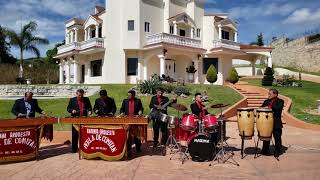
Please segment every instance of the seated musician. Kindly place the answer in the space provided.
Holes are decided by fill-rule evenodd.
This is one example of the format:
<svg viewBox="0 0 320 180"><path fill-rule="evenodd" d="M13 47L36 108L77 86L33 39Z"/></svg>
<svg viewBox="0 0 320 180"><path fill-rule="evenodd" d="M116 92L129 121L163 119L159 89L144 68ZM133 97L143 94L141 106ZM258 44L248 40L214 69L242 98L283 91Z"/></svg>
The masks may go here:
<svg viewBox="0 0 320 180"><path fill-rule="evenodd" d="M282 134L282 129L283 127L281 118L282 112L284 106L284 102L283 100L278 98L278 91L275 89L270 89L268 93L268 99L264 101L263 105L260 107L266 107L272 109L273 113L274 124L273 125L273 135L275 142L275 149L274 156L278 158L281 153L282 147L282 142L281 138ZM270 141L263 141L263 147L261 153L261 154L266 155L270 154L269 153L269 151Z"/></svg>
<svg viewBox="0 0 320 180"><path fill-rule="evenodd" d="M205 106L203 104L203 98L201 94L202 93L196 93L195 96L195 102L190 105L190 110L191 108L192 114L198 115L197 116L202 119L205 116L209 114L210 113L206 110L209 108L209 105ZM214 132L215 133L210 133L211 138L212 142L217 143L218 133Z"/></svg>
<svg viewBox="0 0 320 180"><path fill-rule="evenodd" d="M156 92L157 94L151 98L151 100L149 106L151 110L157 111L164 114L167 114L167 106L171 106L172 103L176 103L177 101L176 97L174 97L169 103L169 98L165 96L163 96L164 90L161 88L157 88ZM161 145L165 145L167 141L167 133L168 123L165 123L161 121L156 117L151 117L151 118L153 121L154 141L153 149L154 148L156 148L159 142L158 143L159 135L159 129L161 128L162 135L161 144ZM164 105L168 105L166 106L164 108Z"/></svg>
<svg viewBox="0 0 320 180"><path fill-rule="evenodd" d="M88 97L84 97L84 90L82 89L78 89L76 93L76 97L71 98L68 105L67 110L71 115L73 117L81 117L91 115L92 107L90 101ZM78 148L78 133L74 126L72 126L72 152L75 153L77 152Z"/></svg>
<svg viewBox="0 0 320 180"><path fill-rule="evenodd" d="M98 116L113 116L115 113L117 109L114 99L108 96L106 90L101 90L99 94L100 94L100 98L96 99L95 102L93 110Z"/></svg>
<svg viewBox="0 0 320 180"><path fill-rule="evenodd" d="M123 100L122 105L120 110L121 116L131 116L140 115L140 117L143 113L143 106L140 99L136 98L136 93L134 90L130 90L129 92L128 90L128 98ZM131 150L132 142L134 142L136 146L136 150L137 152L141 152L141 141L137 136L138 127L134 125L131 125L129 132L129 135L127 143L128 152L128 156L131 156Z"/></svg>
<svg viewBox="0 0 320 180"><path fill-rule="evenodd" d="M33 93L31 92L26 92L25 95L25 97L20 99L16 100L12 108L11 112L18 118L27 118L31 117L31 118L35 117L35 113L45 114L45 112L39 107L37 99L33 99Z"/></svg>

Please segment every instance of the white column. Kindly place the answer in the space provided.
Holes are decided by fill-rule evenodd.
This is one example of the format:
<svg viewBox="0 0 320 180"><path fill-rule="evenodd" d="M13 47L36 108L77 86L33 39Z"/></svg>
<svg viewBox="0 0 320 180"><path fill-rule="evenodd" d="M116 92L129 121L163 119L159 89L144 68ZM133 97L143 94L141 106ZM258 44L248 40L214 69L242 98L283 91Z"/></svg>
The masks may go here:
<svg viewBox="0 0 320 180"><path fill-rule="evenodd" d="M143 73L143 79L146 80L148 79L147 64L148 66L147 61L148 60L144 60Z"/></svg>
<svg viewBox="0 0 320 180"><path fill-rule="evenodd" d="M74 75L73 84L79 84L79 80L78 67L78 62L77 64L76 60L73 61L74 66L74 70L73 68L74 74L73 72Z"/></svg>
<svg viewBox="0 0 320 180"><path fill-rule="evenodd" d="M85 29L84 32L85 37L84 38L85 42L87 39L87 29Z"/></svg>
<svg viewBox="0 0 320 180"><path fill-rule="evenodd" d="M219 31L219 38L221 41L222 37L222 26L220 25L218 25Z"/></svg>
<svg viewBox="0 0 320 180"><path fill-rule="evenodd" d="M62 59L59 65L59 84L64 84L64 77L63 70L63 66Z"/></svg>
<svg viewBox="0 0 320 180"><path fill-rule="evenodd" d="M177 23L175 21L173 24L174 35L177 35Z"/></svg>
<svg viewBox="0 0 320 180"><path fill-rule="evenodd" d="M238 42L238 34L237 30L234 34L234 41L237 42Z"/></svg>
<svg viewBox="0 0 320 180"><path fill-rule="evenodd" d="M271 67L272 69L272 61L271 52L269 57L268 55L268 67Z"/></svg>
<svg viewBox="0 0 320 180"><path fill-rule="evenodd" d="M143 66L142 62L143 60L142 59L138 59L138 70L137 70L138 72L137 76L138 74L138 80L142 80L143 76L142 78L143 72L142 74Z"/></svg>
<svg viewBox="0 0 320 180"><path fill-rule="evenodd" d="M252 60L254 61L251 61L252 72L252 76L255 76L256 74L256 65L255 67L256 60Z"/></svg>
<svg viewBox="0 0 320 180"><path fill-rule="evenodd" d="M87 40L91 39L91 30L89 26L87 32L88 30L88 33Z"/></svg>
<svg viewBox="0 0 320 180"><path fill-rule="evenodd" d="M88 69L87 74L88 72L88 77L91 77L91 62L88 62L87 65Z"/></svg>
<svg viewBox="0 0 320 180"><path fill-rule="evenodd" d="M195 38L194 34L195 32L195 28L193 26L191 29L191 38L194 39Z"/></svg>
<svg viewBox="0 0 320 180"><path fill-rule="evenodd" d="M163 74L166 75L165 72L166 68L165 67L165 56L163 55L158 55L158 56L160 60L160 76L161 78Z"/></svg>
<svg viewBox="0 0 320 180"><path fill-rule="evenodd" d="M71 43L75 42L74 41L74 31L71 31Z"/></svg>
<svg viewBox="0 0 320 180"><path fill-rule="evenodd" d="M75 42L78 42L78 30L76 29L74 30L75 34Z"/></svg>
<svg viewBox="0 0 320 180"><path fill-rule="evenodd" d="M95 36L95 38L98 38L98 33L99 35L98 29L99 31L99 25L94 26L96 27Z"/></svg>
<svg viewBox="0 0 320 180"><path fill-rule="evenodd" d="M69 61L67 61L65 62L66 66L66 84L70 84L70 65Z"/></svg>
<svg viewBox="0 0 320 180"><path fill-rule="evenodd" d="M195 84L199 84L199 60L195 60L194 62L194 66L197 71L195 73L194 78L194 82Z"/></svg>

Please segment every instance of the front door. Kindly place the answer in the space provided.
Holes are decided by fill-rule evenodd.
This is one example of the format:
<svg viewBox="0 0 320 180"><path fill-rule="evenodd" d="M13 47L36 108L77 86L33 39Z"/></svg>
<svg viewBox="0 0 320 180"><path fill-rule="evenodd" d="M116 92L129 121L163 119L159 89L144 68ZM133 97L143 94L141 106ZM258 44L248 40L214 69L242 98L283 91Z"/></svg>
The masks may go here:
<svg viewBox="0 0 320 180"><path fill-rule="evenodd" d="M171 60L167 60L166 63L166 76L170 76L168 77L175 79L175 61Z"/></svg>

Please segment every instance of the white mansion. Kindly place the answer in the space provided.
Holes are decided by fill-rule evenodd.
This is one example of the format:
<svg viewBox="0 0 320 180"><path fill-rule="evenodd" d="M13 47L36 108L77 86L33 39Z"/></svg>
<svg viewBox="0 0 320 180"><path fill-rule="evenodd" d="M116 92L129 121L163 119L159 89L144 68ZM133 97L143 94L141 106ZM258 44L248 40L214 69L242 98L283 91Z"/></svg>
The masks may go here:
<svg viewBox="0 0 320 180"><path fill-rule="evenodd" d="M272 67L271 56L271 48L243 45L238 42L238 24L230 19L227 14L208 14L204 12L205 0L106 0L106 8L96 6L94 15L89 15L86 20L75 18L65 21L65 45L59 47L56 58L60 59L60 84L76 84L83 83L88 84L123 83L135 83L139 80L146 80L154 74L164 75L178 81L183 80L187 82L188 76L186 68L193 64L197 71L194 75L194 83L206 83L206 71L212 63L218 71L218 80L216 84L223 84L232 66L232 59L241 59L249 61L254 64L257 59L268 59L268 65ZM253 65L252 71L256 72Z"/></svg>

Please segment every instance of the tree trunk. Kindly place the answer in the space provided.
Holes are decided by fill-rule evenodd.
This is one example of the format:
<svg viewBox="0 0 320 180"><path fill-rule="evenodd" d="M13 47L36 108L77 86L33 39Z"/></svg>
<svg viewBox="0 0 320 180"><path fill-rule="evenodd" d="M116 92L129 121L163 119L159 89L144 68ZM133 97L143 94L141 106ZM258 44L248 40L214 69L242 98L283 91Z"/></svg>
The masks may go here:
<svg viewBox="0 0 320 180"><path fill-rule="evenodd" d="M23 51L21 48L20 53L21 56L20 61L20 65L19 74L19 78L23 79Z"/></svg>

